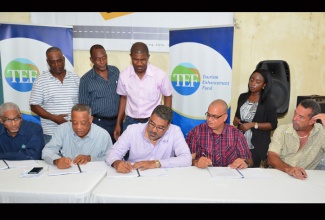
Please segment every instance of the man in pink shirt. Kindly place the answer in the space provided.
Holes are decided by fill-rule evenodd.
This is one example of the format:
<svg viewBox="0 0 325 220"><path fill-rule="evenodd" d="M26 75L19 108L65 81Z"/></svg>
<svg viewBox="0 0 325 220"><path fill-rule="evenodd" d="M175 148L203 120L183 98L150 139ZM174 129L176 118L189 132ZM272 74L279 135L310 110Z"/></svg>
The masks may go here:
<svg viewBox="0 0 325 220"><path fill-rule="evenodd" d="M172 107L172 84L167 74L162 70L148 62L150 56L148 48L146 44L142 42L137 42L132 45L130 53L132 64L120 73L116 92L120 95L120 100L117 121L114 132L114 137L117 141L121 133L121 124L124 119L122 131L126 130L127 126L131 124L147 122L151 114L155 107L161 104L162 95L164 96L163 101L164 100L163 104L169 107Z"/></svg>

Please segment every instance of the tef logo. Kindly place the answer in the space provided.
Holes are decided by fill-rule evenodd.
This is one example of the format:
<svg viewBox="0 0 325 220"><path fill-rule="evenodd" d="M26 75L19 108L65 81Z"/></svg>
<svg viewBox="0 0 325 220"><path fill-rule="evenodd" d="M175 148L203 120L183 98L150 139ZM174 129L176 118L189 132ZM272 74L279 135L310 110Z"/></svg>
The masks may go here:
<svg viewBox="0 0 325 220"><path fill-rule="evenodd" d="M189 63L180 63L179 65L175 67L172 73L171 77L171 81L174 88L179 94L184 95L190 95L197 91L198 87L199 89L201 79L200 74L196 67L193 65Z"/></svg>
<svg viewBox="0 0 325 220"><path fill-rule="evenodd" d="M37 76L39 76L39 71L35 64L30 61L30 60L23 58L17 58L12 61L6 66L4 74L7 82L12 88L18 91L22 92L26 92L31 91L33 83Z"/></svg>

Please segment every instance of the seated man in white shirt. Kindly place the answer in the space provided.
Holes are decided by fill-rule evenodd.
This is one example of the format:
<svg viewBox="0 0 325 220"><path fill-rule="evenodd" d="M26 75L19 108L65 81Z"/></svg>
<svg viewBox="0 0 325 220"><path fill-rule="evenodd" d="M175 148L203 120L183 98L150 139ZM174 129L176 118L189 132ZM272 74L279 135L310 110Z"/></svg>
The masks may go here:
<svg viewBox="0 0 325 220"><path fill-rule="evenodd" d="M106 159L107 164L115 168L118 173L129 173L134 169L138 169L142 170L162 167L166 168L191 166L192 158L189 148L182 133L180 128L176 125L171 124L173 113L171 108L164 105L158 105L153 111L147 123L141 123L129 125L112 147L108 149ZM123 157L129 150L129 156L128 161L124 161Z"/></svg>
<svg viewBox="0 0 325 220"><path fill-rule="evenodd" d="M274 132L269 146L268 155L268 164L272 167L282 171L295 178L303 180L308 177L306 170L314 170L320 162L325 152L325 127L318 123L317 120L321 120L324 126L324 114L321 114L321 106L313 99L306 99L301 101L294 111L292 122L288 124L279 126Z"/></svg>
<svg viewBox="0 0 325 220"><path fill-rule="evenodd" d="M324 126L325 126L325 113L320 113L314 117L316 118L314 119L318 120L318 122ZM317 166L316 166L315 170L325 170L325 153Z"/></svg>
<svg viewBox="0 0 325 220"><path fill-rule="evenodd" d="M112 146L112 141L108 132L104 129L95 124L92 123L93 117L91 113L91 109L88 105L82 104L75 104L71 111L71 121L60 124L49 142L44 146L42 153L42 158L46 163L55 165L60 169L70 168L71 163L78 164L76 163L84 164L90 161L103 161L105 158L107 149Z"/></svg>

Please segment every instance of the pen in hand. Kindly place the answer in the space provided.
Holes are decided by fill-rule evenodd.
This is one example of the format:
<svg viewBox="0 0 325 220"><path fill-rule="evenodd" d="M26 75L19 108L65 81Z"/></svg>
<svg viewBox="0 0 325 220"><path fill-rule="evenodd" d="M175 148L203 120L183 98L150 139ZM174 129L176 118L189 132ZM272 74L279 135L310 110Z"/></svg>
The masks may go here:
<svg viewBox="0 0 325 220"><path fill-rule="evenodd" d="M204 154L206 153L202 153L203 156L207 158L208 157ZM209 164L208 167L213 167L212 164Z"/></svg>

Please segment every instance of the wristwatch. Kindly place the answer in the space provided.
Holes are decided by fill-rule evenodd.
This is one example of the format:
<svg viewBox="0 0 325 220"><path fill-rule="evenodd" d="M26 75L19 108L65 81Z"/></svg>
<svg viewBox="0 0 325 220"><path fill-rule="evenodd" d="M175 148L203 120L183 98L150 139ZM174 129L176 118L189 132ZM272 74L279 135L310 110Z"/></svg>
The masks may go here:
<svg viewBox="0 0 325 220"><path fill-rule="evenodd" d="M160 166L160 164L159 160L154 160L155 163L157 168L161 167Z"/></svg>
<svg viewBox="0 0 325 220"><path fill-rule="evenodd" d="M254 128L257 129L258 129L258 123L256 121Z"/></svg>
<svg viewBox="0 0 325 220"><path fill-rule="evenodd" d="M251 167L250 163L249 163L245 160L243 161L247 164L248 168Z"/></svg>

